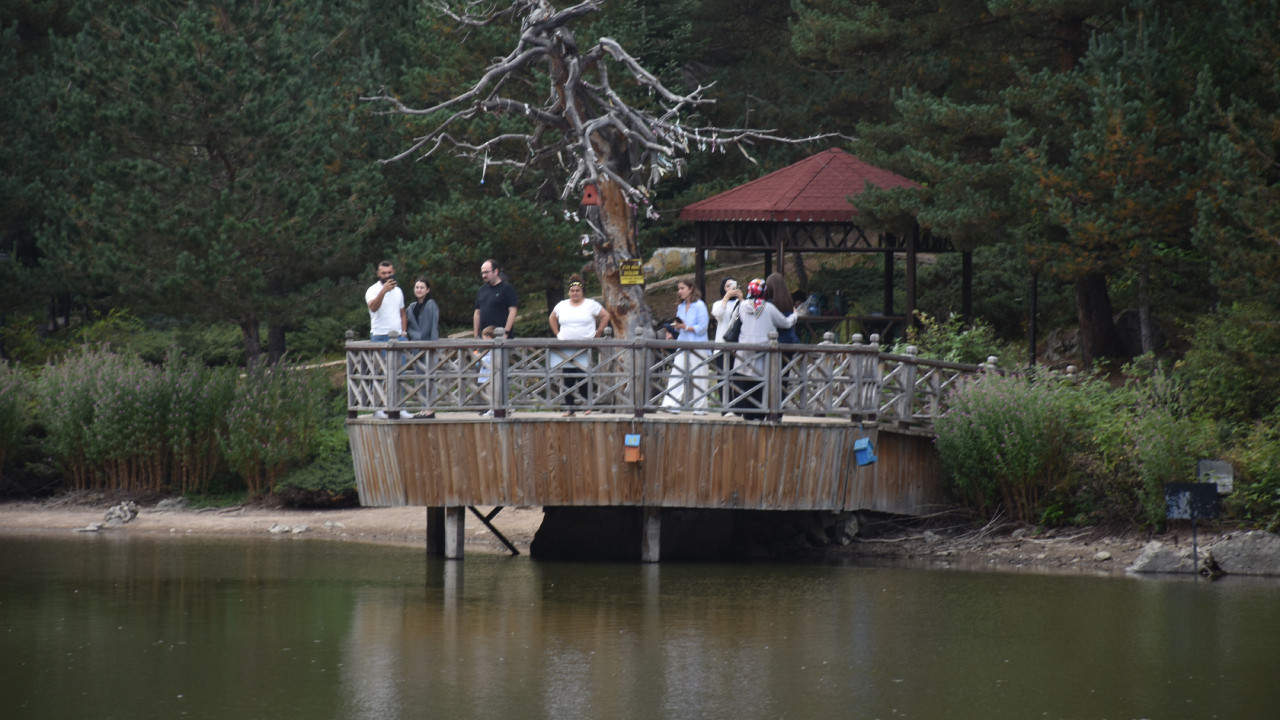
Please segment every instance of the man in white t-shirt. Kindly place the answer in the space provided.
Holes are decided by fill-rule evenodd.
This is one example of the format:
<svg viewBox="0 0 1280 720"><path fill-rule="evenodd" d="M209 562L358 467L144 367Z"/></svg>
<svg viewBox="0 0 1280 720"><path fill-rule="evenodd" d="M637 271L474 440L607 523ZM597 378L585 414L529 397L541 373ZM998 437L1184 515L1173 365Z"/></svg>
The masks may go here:
<svg viewBox="0 0 1280 720"><path fill-rule="evenodd" d="M384 260L379 264L377 272L379 280L366 290L365 298L370 314L371 329L370 338L372 342L384 342L403 336L407 338L407 318L403 293L397 286L394 267L392 261ZM401 409L398 414L401 419L413 418L413 414ZM373 413L376 418L384 419L388 416L384 410L377 410Z"/></svg>
<svg viewBox="0 0 1280 720"><path fill-rule="evenodd" d="M384 260L379 265L377 272L378 280L366 290L365 298L370 314L371 329L370 340L376 342L384 342L407 333L407 319L403 293L396 283L394 267L392 261Z"/></svg>

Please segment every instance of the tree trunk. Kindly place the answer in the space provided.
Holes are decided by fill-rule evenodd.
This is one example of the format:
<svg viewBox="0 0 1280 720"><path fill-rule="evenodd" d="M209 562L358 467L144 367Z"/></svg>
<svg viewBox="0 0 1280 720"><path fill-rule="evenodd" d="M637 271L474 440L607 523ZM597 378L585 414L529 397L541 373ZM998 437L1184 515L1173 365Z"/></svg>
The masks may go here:
<svg viewBox="0 0 1280 720"><path fill-rule="evenodd" d="M636 219L620 187L605 179L599 188L600 205L588 208L587 217L604 232L604 236L595 238L593 249L595 269L602 286L604 305L610 314L610 321L617 338L632 338L637 325L642 331L652 329L652 314L645 300L643 285L621 285L620 280L621 261L640 258L636 236Z"/></svg>
<svg viewBox="0 0 1280 720"><path fill-rule="evenodd" d="M1108 292L1106 275L1100 272L1092 272L1078 279L1074 285L1082 355L1082 363L1085 368L1092 367L1095 360L1105 358L1115 358L1124 356L1124 348L1114 324L1113 313Z"/></svg>
<svg viewBox="0 0 1280 720"><path fill-rule="evenodd" d="M260 338L260 334L259 323L256 316L250 316L249 318L240 322L239 325L242 331L246 356L246 362L251 364L257 360L262 354L262 348Z"/></svg>
<svg viewBox="0 0 1280 720"><path fill-rule="evenodd" d="M268 323L268 363L272 365L279 364L286 352L285 333L284 326L278 323Z"/></svg>
<svg viewBox="0 0 1280 720"><path fill-rule="evenodd" d="M1141 350L1144 355L1154 352L1154 342L1151 324L1149 279L1150 281L1150 263L1142 263L1139 270L1139 317Z"/></svg>
<svg viewBox="0 0 1280 720"><path fill-rule="evenodd" d="M553 310L560 301L564 299L565 289L561 280L558 278L554 281L548 281L547 285L544 289L544 297L546 304L548 315Z"/></svg>

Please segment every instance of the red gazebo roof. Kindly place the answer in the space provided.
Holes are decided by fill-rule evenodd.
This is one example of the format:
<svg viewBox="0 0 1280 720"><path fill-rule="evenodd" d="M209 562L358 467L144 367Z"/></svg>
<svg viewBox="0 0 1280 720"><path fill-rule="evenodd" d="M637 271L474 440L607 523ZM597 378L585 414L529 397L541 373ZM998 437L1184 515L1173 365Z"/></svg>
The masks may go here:
<svg viewBox="0 0 1280 720"><path fill-rule="evenodd" d="M868 183L880 188L921 187L916 183L899 175L870 165L838 148L831 148L745 184L685 207L679 216L686 221L807 222L850 222L858 212L848 199L861 194Z"/></svg>

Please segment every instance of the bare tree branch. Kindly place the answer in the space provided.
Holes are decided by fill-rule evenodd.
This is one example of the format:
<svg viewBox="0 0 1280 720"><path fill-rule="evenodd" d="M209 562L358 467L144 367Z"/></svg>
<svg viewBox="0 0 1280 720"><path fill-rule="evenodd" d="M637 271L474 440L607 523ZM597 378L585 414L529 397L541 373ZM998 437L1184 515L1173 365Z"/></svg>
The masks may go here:
<svg viewBox="0 0 1280 720"><path fill-rule="evenodd" d="M458 12L441 2L435 8L463 26L481 26L519 18L519 36L513 50L487 67L480 79L462 94L422 108L413 108L386 91L360 99L386 106L381 114L443 117L408 149L382 162L395 162L415 154L422 159L444 150L484 162L484 168L500 165L520 174L532 168L557 169L566 177L557 194L563 202L588 183L599 186L601 203L584 214L596 256L596 269L605 285L605 299L620 335L625 338L633 328L629 321L650 316L642 295L617 284L619 263L638 256L635 238L636 218L640 211L655 219L650 190L668 173L682 174L686 157L694 152L723 152L735 145L752 162L746 146L759 142L798 144L843 136L827 133L797 139L778 136L773 129L734 128L687 124L699 107L715 104L706 94L711 87L700 85L685 95L671 90L612 38L604 37L582 52L569 26L575 21L599 10L604 0L585 0L559 11L547 0L511 0L509 5L471 0ZM525 117L531 131L501 134L479 141L455 135L452 130L485 114ZM633 104L613 83L610 64L652 100L647 105ZM549 90L535 101L518 96L530 93L525 79L548 77ZM550 178L541 187L550 189Z"/></svg>

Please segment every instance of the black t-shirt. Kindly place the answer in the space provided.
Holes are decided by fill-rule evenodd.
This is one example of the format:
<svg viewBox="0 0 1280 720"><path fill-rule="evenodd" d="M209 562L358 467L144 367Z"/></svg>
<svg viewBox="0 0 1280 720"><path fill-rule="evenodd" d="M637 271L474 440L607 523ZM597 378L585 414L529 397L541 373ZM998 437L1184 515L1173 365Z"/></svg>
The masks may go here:
<svg viewBox="0 0 1280 720"><path fill-rule="evenodd" d="M509 307L518 307L518 299L516 290L511 283L504 281L495 286L487 283L482 285L478 291L474 307L480 311L480 329L490 326L506 328Z"/></svg>

